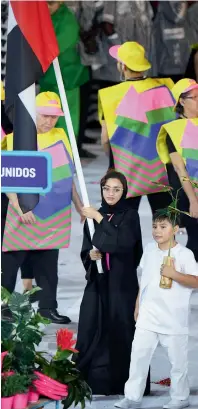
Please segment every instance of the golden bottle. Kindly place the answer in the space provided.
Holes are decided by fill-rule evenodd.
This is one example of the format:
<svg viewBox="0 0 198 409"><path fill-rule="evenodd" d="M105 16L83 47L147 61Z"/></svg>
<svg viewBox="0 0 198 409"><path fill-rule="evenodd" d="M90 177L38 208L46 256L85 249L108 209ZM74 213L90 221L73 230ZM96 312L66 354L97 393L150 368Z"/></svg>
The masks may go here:
<svg viewBox="0 0 198 409"><path fill-rule="evenodd" d="M160 287L164 289L170 289L172 286L172 279L164 276L162 274L160 282ZM171 262L173 259L173 258L169 256L165 256L163 261L163 265L170 266L171 266Z"/></svg>

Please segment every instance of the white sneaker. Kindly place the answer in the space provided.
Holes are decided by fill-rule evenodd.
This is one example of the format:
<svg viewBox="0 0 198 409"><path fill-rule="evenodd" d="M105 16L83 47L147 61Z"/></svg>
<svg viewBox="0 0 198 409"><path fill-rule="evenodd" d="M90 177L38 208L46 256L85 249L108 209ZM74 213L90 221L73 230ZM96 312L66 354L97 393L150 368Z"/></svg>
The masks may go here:
<svg viewBox="0 0 198 409"><path fill-rule="evenodd" d="M187 400L179 401L181 400L171 400L171 401L167 403L167 404L163 406L163 409L183 409L189 407L189 401Z"/></svg>
<svg viewBox="0 0 198 409"><path fill-rule="evenodd" d="M137 409L141 407L141 403L138 403L133 401L126 398L123 399L115 403L114 406L118 408L125 409Z"/></svg>

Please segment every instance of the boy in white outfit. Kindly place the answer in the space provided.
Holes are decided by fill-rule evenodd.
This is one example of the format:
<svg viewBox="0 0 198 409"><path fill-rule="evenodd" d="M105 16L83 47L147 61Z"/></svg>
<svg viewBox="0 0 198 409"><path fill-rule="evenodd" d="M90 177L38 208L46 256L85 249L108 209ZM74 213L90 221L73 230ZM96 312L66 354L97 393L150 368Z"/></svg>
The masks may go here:
<svg viewBox="0 0 198 409"><path fill-rule="evenodd" d="M171 251L171 256L174 260L171 267L163 265L163 260L168 254L171 239L179 231L179 226L172 222L168 215L160 215L157 212L153 219L153 237L155 241L146 246L140 265L142 269L142 273L140 289L136 304L135 318L136 322L136 330L132 347L130 370L129 378L125 385L125 398L115 404L116 407L124 409L131 409L140 408L149 368L153 354L159 342L167 351L171 366L171 387L170 391L171 399L169 403L164 406L164 409L182 409L189 406L188 361L188 318L192 288L198 288L198 267L192 251L172 240ZM166 289L160 288L160 272L164 276L174 279L173 280L171 289Z"/></svg>

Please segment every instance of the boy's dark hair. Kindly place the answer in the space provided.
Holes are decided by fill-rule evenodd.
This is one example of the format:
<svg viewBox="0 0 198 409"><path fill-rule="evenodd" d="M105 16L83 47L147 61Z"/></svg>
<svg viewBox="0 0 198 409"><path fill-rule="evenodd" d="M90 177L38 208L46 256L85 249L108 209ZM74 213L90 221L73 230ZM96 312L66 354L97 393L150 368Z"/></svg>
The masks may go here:
<svg viewBox="0 0 198 409"><path fill-rule="evenodd" d="M163 209L165 210L160 210L155 212L153 216L153 223L156 222L162 222L166 220L171 224L172 224L173 227L181 225L180 224L180 217L174 213L172 211L172 213L167 209Z"/></svg>

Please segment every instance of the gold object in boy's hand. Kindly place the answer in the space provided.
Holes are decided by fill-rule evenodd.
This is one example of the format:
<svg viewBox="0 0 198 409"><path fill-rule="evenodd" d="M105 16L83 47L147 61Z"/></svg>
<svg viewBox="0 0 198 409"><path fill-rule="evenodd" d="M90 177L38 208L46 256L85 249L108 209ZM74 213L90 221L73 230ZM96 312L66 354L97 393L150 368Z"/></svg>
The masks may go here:
<svg viewBox="0 0 198 409"><path fill-rule="evenodd" d="M164 276L162 274L160 282L160 288L166 289L170 289L172 286L172 279ZM172 257L168 256L166 256L163 261L163 265L170 266L172 265L171 261L173 260Z"/></svg>

